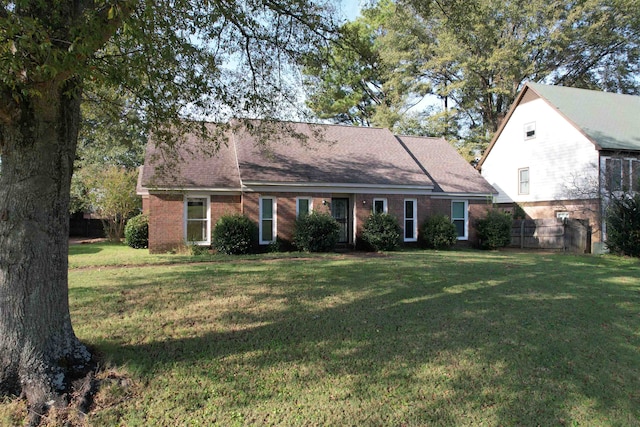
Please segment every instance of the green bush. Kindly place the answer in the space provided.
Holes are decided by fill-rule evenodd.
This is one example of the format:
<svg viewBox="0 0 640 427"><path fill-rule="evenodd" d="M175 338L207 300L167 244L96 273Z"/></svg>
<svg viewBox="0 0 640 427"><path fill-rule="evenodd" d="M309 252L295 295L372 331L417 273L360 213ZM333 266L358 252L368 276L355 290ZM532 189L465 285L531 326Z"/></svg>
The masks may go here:
<svg viewBox="0 0 640 427"><path fill-rule="evenodd" d="M435 215L428 218L422 226L422 238L426 246L433 249L446 249L452 247L457 241L457 232L455 226L447 215Z"/></svg>
<svg viewBox="0 0 640 427"><path fill-rule="evenodd" d="M125 238L125 243L129 246L136 249L144 248L148 248L148 216L140 213L139 215L132 217L126 224L124 232Z"/></svg>
<svg viewBox="0 0 640 427"><path fill-rule="evenodd" d="M400 247L402 236L402 230L396 218L388 214L382 213L372 213L363 224L362 239L372 247L375 251L391 251L396 250Z"/></svg>
<svg viewBox="0 0 640 427"><path fill-rule="evenodd" d="M339 239L340 227L337 221L328 213L323 213L314 211L309 214L298 218L295 225L293 241L293 245L301 251L310 252L328 252L334 250Z"/></svg>
<svg viewBox="0 0 640 427"><path fill-rule="evenodd" d="M508 246L511 242L511 232L513 221L512 217L509 213L504 213L494 209L487 212L485 217L477 220L476 225L476 230L478 234L480 247L487 249L494 249Z"/></svg>
<svg viewBox="0 0 640 427"><path fill-rule="evenodd" d="M605 216L607 231L606 245L612 253L636 257L640 257L640 193L633 196L627 195L617 198L613 198L610 203Z"/></svg>
<svg viewBox="0 0 640 427"><path fill-rule="evenodd" d="M238 214L222 216L217 222L212 233L212 245L218 252L226 254L243 254L250 253L257 246L258 234L258 226L245 216Z"/></svg>

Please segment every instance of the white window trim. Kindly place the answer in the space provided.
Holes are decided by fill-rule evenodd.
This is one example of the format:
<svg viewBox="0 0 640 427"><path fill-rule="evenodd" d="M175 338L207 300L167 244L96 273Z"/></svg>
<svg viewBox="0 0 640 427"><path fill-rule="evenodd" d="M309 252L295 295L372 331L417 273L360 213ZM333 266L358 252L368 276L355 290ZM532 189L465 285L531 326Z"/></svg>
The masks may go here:
<svg viewBox="0 0 640 427"><path fill-rule="evenodd" d="M372 212L375 212L375 208L376 202L381 201L383 204L383 213L386 214L388 213L388 208L387 199L385 198L374 198L373 201L372 208Z"/></svg>
<svg viewBox="0 0 640 427"><path fill-rule="evenodd" d="M184 223L183 231L183 235L184 241L188 244L200 245L205 246L211 245L211 199L210 195L206 194L190 194L184 196L183 205L183 225ZM188 241L187 238L188 212L188 203L189 199L199 199L201 198L206 199L206 224L207 222L206 233L207 239L203 241Z"/></svg>
<svg viewBox="0 0 640 427"><path fill-rule="evenodd" d="M451 221L464 219L464 236L458 236L456 240L468 240L469 232L469 219L468 204L468 200L452 200L451 205ZM454 218L453 213L453 209L454 203L464 203L464 218Z"/></svg>
<svg viewBox="0 0 640 427"><path fill-rule="evenodd" d="M300 201L303 200L307 200L308 202L309 209L309 213L311 213L313 209L313 198L309 197L296 197L296 218L299 218L300 214Z"/></svg>
<svg viewBox="0 0 640 427"><path fill-rule="evenodd" d="M266 196L264 197L260 197L259 202L259 245L267 245L274 242L277 238L277 202L276 197L270 196ZM266 241L262 239L263 233L263 219L262 215L263 209L263 204L266 200L270 200L272 204L272 232L273 240Z"/></svg>
<svg viewBox="0 0 640 427"><path fill-rule="evenodd" d="M404 200L403 204L404 206L404 225L403 229L404 233L404 242L416 242L418 234L417 215L417 199L409 198ZM407 200L413 202L413 210L412 214L413 226L413 238L407 238L406 235L407 212L406 208L406 204Z"/></svg>
<svg viewBox="0 0 640 427"><path fill-rule="evenodd" d="M531 192L531 177L530 168L528 167L518 168L518 195L529 195ZM528 175L527 184L527 190L526 192L522 192L522 172L526 170L527 172L527 177Z"/></svg>

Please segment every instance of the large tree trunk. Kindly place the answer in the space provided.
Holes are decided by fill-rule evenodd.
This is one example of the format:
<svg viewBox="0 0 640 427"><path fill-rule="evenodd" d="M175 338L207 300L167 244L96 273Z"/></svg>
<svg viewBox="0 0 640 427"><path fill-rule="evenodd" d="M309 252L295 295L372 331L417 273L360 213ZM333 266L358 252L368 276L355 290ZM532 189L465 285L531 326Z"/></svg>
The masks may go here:
<svg viewBox="0 0 640 427"><path fill-rule="evenodd" d="M64 404L63 396L74 373L86 367L92 356L76 337L72 328L68 300L68 211L70 187L80 114L80 85L72 79L41 89L41 97L32 97L15 105L13 119L0 122L1 163L0 168L0 292L0 394L21 394L27 398L33 412L44 411L53 404Z"/></svg>

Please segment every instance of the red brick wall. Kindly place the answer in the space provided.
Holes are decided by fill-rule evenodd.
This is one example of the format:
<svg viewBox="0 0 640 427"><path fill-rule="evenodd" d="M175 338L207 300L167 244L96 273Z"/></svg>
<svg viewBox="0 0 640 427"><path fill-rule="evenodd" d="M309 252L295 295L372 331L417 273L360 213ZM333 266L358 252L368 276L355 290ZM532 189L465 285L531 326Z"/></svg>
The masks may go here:
<svg viewBox="0 0 640 427"><path fill-rule="evenodd" d="M312 204L313 210L329 212L329 204L325 205L321 204L323 200L330 202L331 198L329 196L316 193L244 193L242 205L244 214L257 224L259 223L259 199L262 197L272 197L276 199L276 208L277 236L282 239L290 241L293 239L293 234L296 217L296 201L297 197L308 197L312 199Z"/></svg>
<svg viewBox="0 0 640 427"><path fill-rule="evenodd" d="M147 195L143 196L142 197L142 213L144 214L148 214L149 212L149 196Z"/></svg>
<svg viewBox="0 0 640 427"><path fill-rule="evenodd" d="M212 195L210 201L211 227L212 231L217 222L222 216L242 213L242 199L240 195Z"/></svg>
<svg viewBox="0 0 640 427"><path fill-rule="evenodd" d="M242 195L221 196L215 195L211 196L211 214L212 228L220 217L227 214L241 213L247 216L255 223L259 224L259 199L264 196L275 197L277 204L277 234L279 238L292 241L296 215L296 197L310 197L313 201L313 210L330 212L331 195L316 193L246 193ZM144 212L150 212L149 237L150 252L155 253L163 252L181 246L184 238L183 195L150 195ZM360 235L364 223L371 213L374 199L387 198L388 213L395 216L403 228L404 225L404 199L417 199L417 219L419 229L429 216L436 214L451 215L451 199L433 199L429 196L381 194L357 194L351 197L356 221L356 235ZM469 200L469 242L474 243L477 239L473 225L476 219L484 215L489 206L485 201L477 201ZM323 205L323 199L327 204Z"/></svg>
<svg viewBox="0 0 640 427"><path fill-rule="evenodd" d="M183 195L179 194L168 194L164 195L150 195L148 201L149 225L149 249L151 253L161 253L180 246L184 243L184 221L183 217L184 201Z"/></svg>
<svg viewBox="0 0 640 427"><path fill-rule="evenodd" d="M244 193L242 196L242 213L246 216L252 221L256 224L258 224L259 216L259 201L260 193Z"/></svg>
<svg viewBox="0 0 640 427"><path fill-rule="evenodd" d="M404 229L404 200L411 199L417 200L417 220L418 230L422 225L427 217L431 215L432 203L430 196L399 195L393 194L365 194L363 195L356 195L355 199L355 203L357 227L357 236L361 235L363 225L366 220L372 213L374 199L387 199L387 205L388 213L396 217L401 227Z"/></svg>
<svg viewBox="0 0 640 427"><path fill-rule="evenodd" d="M473 245L478 245L478 239L477 234L475 228L475 222L480 218L484 217L491 208L492 210L492 204L484 200L469 200L469 243Z"/></svg>
<svg viewBox="0 0 640 427"><path fill-rule="evenodd" d="M468 200L468 216L469 224L467 245L475 245L478 240L474 225L477 219L486 215L487 210L491 208L491 204L484 200ZM436 214L442 214L451 217L451 199L432 199L426 216L421 219L420 226L428 216ZM465 244L464 241L460 241L460 244ZM418 214L420 218L421 216L420 210Z"/></svg>

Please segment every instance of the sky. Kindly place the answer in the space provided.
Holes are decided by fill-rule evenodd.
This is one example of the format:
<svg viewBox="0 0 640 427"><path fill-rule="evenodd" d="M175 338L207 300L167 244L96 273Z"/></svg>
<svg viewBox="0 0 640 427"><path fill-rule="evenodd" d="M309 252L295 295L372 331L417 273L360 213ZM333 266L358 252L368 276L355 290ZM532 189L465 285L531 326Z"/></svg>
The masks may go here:
<svg viewBox="0 0 640 427"><path fill-rule="evenodd" d="M343 13L347 20L352 21L359 15L361 7L362 0L341 0L340 5Z"/></svg>

